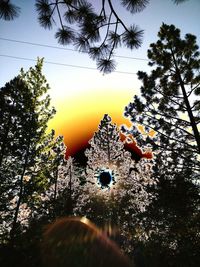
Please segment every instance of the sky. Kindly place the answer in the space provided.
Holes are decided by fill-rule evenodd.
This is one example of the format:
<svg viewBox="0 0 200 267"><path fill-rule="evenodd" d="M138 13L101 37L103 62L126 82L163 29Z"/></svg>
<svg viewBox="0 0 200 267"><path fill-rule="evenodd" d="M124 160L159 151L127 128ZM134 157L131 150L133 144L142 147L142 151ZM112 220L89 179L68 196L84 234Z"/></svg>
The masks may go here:
<svg viewBox="0 0 200 267"><path fill-rule="evenodd" d="M116 56L117 65L116 72L106 75L104 75L97 70L95 62L90 59L88 55L74 51L72 46L64 47L58 44L54 36L55 32L59 25L57 25L51 30L46 30L40 27L38 22L33 0L13 0L12 2L21 7L21 12L20 17L11 22L0 20L0 87L17 75L22 67L26 70L30 67L35 65L34 61L39 57L44 57L45 62L51 62L58 63L61 65L44 63L43 72L51 88L49 92L52 100L51 104L56 108L57 112L55 116L49 123L49 128L55 129L57 135L63 135L69 152L73 153L87 143L97 129L98 125L104 114L108 114L112 117L112 121L119 125L125 123L129 126L131 126L130 122L124 118L123 114L125 106L130 102L135 94L139 94L139 89L141 85L137 78L136 74L138 70L146 71L150 70L145 59L147 58L147 53L150 43L158 41L157 34L162 23L173 24L180 29L183 37L186 33L191 33L197 36L197 42L200 43L200 29L199 24L200 4L200 0L189 0L182 4L178 5L173 4L172 0L150 0L150 4L140 13L132 15L119 5L119 1L115 0L112 1L124 22L128 25L135 24L144 30L143 44L138 50L132 50L122 47L116 51ZM41 44L57 47L57 48L44 47L37 45L33 45L5 40L6 39ZM98 8L98 1L90 1L94 3L96 8ZM12 57L25 58L25 59L10 58ZM143 60L137 60L134 58L140 58ZM72 65L77 67L68 66L66 65Z"/></svg>

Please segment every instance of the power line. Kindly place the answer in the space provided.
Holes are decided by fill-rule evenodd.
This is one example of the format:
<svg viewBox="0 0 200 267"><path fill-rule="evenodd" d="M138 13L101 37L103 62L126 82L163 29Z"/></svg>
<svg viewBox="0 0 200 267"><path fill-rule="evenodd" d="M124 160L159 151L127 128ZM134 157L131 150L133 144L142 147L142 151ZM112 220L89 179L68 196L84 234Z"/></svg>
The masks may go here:
<svg viewBox="0 0 200 267"><path fill-rule="evenodd" d="M47 61L44 60L44 63L49 64L57 65L61 66L77 68L92 70L96 70L98 69L90 67L84 66L76 65L61 63L57 62ZM37 62L37 61L38 60L29 58L13 56L9 55L2 55L4 54L0 55L0 57L4 57L8 58L24 60L28 61L32 61ZM132 75L136 75L137 73L128 72L118 71L113 71L114 73L127 74Z"/></svg>
<svg viewBox="0 0 200 267"><path fill-rule="evenodd" d="M61 47L55 46L44 44L30 42L18 40L13 39L9 39L0 37L0 40L12 42L26 44L36 46L51 48L62 50L65 50L78 52L77 50L68 48Z"/></svg>
<svg viewBox="0 0 200 267"><path fill-rule="evenodd" d="M78 50L67 48L55 46L45 44L37 43L30 42L24 41L19 40L11 39L0 37L0 40L12 42L24 44L26 44L30 45L43 47L56 49L61 50L65 50L70 51L79 52ZM119 55L115 55L115 57L127 59L136 60L148 61L148 59L144 58L135 57L131 57Z"/></svg>

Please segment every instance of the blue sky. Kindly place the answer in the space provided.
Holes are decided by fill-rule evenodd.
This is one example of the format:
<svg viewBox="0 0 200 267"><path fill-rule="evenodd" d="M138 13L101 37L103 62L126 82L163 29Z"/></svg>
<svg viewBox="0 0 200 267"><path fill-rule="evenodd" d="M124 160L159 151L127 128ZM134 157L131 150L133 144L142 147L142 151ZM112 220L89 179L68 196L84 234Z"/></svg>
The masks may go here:
<svg viewBox="0 0 200 267"><path fill-rule="evenodd" d="M138 14L132 15L122 8L117 8L127 25L134 23L138 25L145 31L143 43L142 47L137 50L131 51L125 48L118 49L116 54L125 56L146 58L146 52L150 43L156 41L157 37L157 33L162 22L169 24L175 24L184 34L188 32L195 34L199 39L200 29L199 24L200 4L200 0L189 0L184 3L177 6L170 0L150 0L150 3L144 11ZM57 26L51 31L45 30L39 26L33 0L26 1L22 0L13 0L13 3L21 7L21 14L19 18L11 22L0 21L0 37L50 45L59 46L54 36ZM53 49L8 42L0 40L0 54L31 58L36 59L38 55L48 61L91 67L96 67L95 63L87 55L76 52ZM45 72L50 83L58 85L58 80L65 81L66 76L68 76L68 85L75 85L76 83L73 79L75 75L80 75L80 78L84 80L86 72L89 75L96 75L97 71L91 71L80 69L75 69L68 67L61 67L49 65L45 67ZM26 69L34 63L21 60L11 59L0 57L1 69L1 79L0 84L1 86L8 80L18 73L19 69L23 67ZM146 69L146 62L127 59L123 59L117 58L117 70L120 71L136 73L139 69ZM122 75L125 80L130 79L129 75ZM112 74L108 76L111 84ZM119 1L114 0L114 4ZM53 78L53 73L56 78ZM112 83L114 83L115 76Z"/></svg>
<svg viewBox="0 0 200 267"><path fill-rule="evenodd" d="M52 97L52 104L56 107L57 111L56 117L59 122L59 126L57 129L57 134L62 134L62 125L70 124L76 117L72 117L73 111L73 107L65 112L64 106L69 103L77 109L77 100L84 102L84 96L87 95L87 102L80 112L82 117L88 117L87 107L91 106L90 113L93 117L100 111L94 107L96 102L102 101L102 107L104 106L103 99L110 98L110 105L106 105L102 112L105 113L110 113L112 108L112 103L119 102L123 95L124 99L119 106L119 112L123 113L124 106L130 102L133 96L139 92L140 83L135 74L125 74L115 73L103 75L96 70L92 70L47 64L44 64L44 73L51 87L50 94ZM144 37L142 47L132 51L122 47L116 51L116 55L120 56L146 58L147 51L149 44L157 40L157 33L162 23L172 24L181 29L182 35L186 33L191 33L197 36L198 43L200 43L200 29L199 24L200 4L200 0L189 0L184 3L177 6L170 0L150 0L150 3L143 12L133 15L130 14L119 6L119 1L113 0L113 5L117 5L117 9L127 25L135 24L144 30ZM46 30L40 27L37 21L37 16L34 5L35 0L13 0L12 2L21 7L21 13L20 17L10 22L6 22L0 19L0 38L5 38L60 47L54 37L55 31L58 26L55 26L53 30ZM6 41L0 39L0 54L19 57L35 59L38 57L44 57L46 61L56 62L64 64L83 66L96 69L96 63L91 60L87 54L82 54L75 51L63 50L34 46ZM9 58L0 56L0 86L2 86L8 81L18 74L21 67L26 70L35 64L34 62ZM121 58L116 58L117 64L117 71L135 73L139 70L149 71L146 61ZM99 96L95 100L95 94ZM78 113L73 116L81 116ZM68 131L74 131L70 127ZM66 48L74 48L70 46ZM115 98L115 91L117 93Z"/></svg>

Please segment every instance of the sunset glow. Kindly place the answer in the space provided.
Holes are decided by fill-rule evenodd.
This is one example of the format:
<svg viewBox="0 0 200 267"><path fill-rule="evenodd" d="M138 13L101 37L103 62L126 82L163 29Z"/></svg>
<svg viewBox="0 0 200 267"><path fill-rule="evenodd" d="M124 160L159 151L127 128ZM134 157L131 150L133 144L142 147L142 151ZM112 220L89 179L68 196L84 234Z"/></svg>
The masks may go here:
<svg viewBox="0 0 200 267"><path fill-rule="evenodd" d="M130 101L132 98L134 91L125 89L123 90L112 90L100 89L95 91L90 90L83 92L78 95L74 94L69 98L63 98L63 100L59 100L55 105L57 112L55 116L50 122L49 129L53 128L56 132L56 135L64 135L65 144L67 145L67 155L73 155L81 149L86 147L89 141L97 129L101 119L103 118L104 114L108 114L112 117L112 122L117 124L119 126L125 123L127 126L131 126L130 121L123 116L124 108Z"/></svg>

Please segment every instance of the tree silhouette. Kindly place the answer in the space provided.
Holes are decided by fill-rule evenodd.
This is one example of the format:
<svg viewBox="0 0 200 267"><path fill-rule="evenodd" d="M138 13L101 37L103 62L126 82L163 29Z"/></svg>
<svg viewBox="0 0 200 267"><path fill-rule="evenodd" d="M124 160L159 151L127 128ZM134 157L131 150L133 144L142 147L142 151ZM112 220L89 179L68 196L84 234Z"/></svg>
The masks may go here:
<svg viewBox="0 0 200 267"><path fill-rule="evenodd" d="M185 39L181 39L180 34L180 30L171 25L162 24L158 35L160 39L155 43L150 45L148 52L148 56L150 60L149 65L155 67L149 75L144 72L138 72L138 76L143 84L141 88L141 97L135 96L134 101L127 106L125 110L125 115L130 117L132 122L142 124L147 130L152 129L156 132L158 141L156 144L151 138L147 137L146 141L151 143L155 149L159 149L167 151L171 151L182 159L187 152L191 154L190 162L194 159L194 168L200 168L195 165L197 155L200 154L200 136L198 126L200 121L199 112L199 104L200 106L199 96L200 74L199 76L200 63L198 47L196 43L196 37L190 34L186 34ZM135 127L134 136L138 136L138 131Z"/></svg>
<svg viewBox="0 0 200 267"><path fill-rule="evenodd" d="M115 70L116 64L114 57L114 53L116 48L122 45L132 50L140 47L142 42L143 32L138 26L134 24L127 26L122 19L115 2L110 0L104 0L100 1L100 7L98 11L94 1L84 0L68 0L64 1L52 0L36 0L35 4L38 15L38 20L41 26L47 29L52 29L55 24L59 24L59 29L56 31L55 36L59 44L64 45L72 44L76 47L78 51L88 53L91 58L96 61L98 70L104 73L109 73ZM0 18L9 20L15 18L19 13L19 8L15 6L8 0L0 0ZM121 0L119 4L132 14L143 11L150 1L148 0ZM187 0L171 0L176 4L182 3Z"/></svg>
<svg viewBox="0 0 200 267"><path fill-rule="evenodd" d="M138 260L141 261L144 266L153 266L158 267L162 265L167 267L170 266L177 266L177 265L185 267L189 266L194 267L199 265L199 255L200 244L198 234L200 228L199 217L199 208L200 204L199 191L199 184L195 182L195 176L199 177L199 172L195 174L189 159L191 155L189 153L185 159L182 159L182 169L179 165L180 158L172 152L166 151L159 151L155 156L154 161L153 176L158 180L157 187L153 188L153 192L157 197L151 202L143 216L142 223L147 239L140 242L136 246L141 255Z"/></svg>
<svg viewBox="0 0 200 267"><path fill-rule="evenodd" d="M49 174L50 170L46 164L49 156L48 149L48 145L54 137L54 131L46 135L47 123L55 112L50 106L50 98L46 93L49 88L45 78L42 74L42 60L39 59L35 67L26 72L22 71L19 75L0 90L1 112L1 134L0 167L1 187L2 209L1 211L4 228L11 233L12 239L16 233L17 229L20 229L20 222L19 217L24 218L23 214L31 212L30 208L37 199L38 194L45 190L48 184Z"/></svg>
<svg viewBox="0 0 200 267"><path fill-rule="evenodd" d="M154 67L152 71L149 75L143 72L139 72L138 75L143 84L141 88L141 95L135 97L134 101L127 107L125 113L130 117L133 122L142 124L145 128L147 132L152 129L156 132L156 136L152 139L147 135L142 137L135 127L132 132L133 134L141 144L149 142L153 148L155 162L153 168L153 175L158 181L157 188L152 190L157 196L149 206L143 222L148 238L147 242L143 242L141 250L149 260L145 266L160 266L163 262L164 257L166 264L163 266L195 266L199 265L199 261L198 252L200 245L198 238L199 226L199 207L200 203L199 194L199 173L200 169L199 156L199 133L198 129L199 119L199 93L200 77L199 72L200 64L198 48L195 36L188 34L182 40L180 36L180 30L176 29L173 25L167 25L163 24L158 34L159 39L155 44L151 44L148 53L149 61L150 66Z"/></svg>

